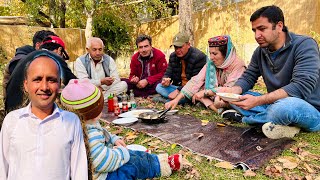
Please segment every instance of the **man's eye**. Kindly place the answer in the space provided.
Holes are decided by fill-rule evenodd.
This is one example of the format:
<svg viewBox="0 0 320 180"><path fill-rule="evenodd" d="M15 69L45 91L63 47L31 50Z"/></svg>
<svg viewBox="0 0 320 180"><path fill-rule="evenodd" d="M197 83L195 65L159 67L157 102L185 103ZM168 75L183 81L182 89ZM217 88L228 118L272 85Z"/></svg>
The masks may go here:
<svg viewBox="0 0 320 180"><path fill-rule="evenodd" d="M49 82L54 83L59 82L55 79L52 79L48 80Z"/></svg>
<svg viewBox="0 0 320 180"><path fill-rule="evenodd" d="M40 82L41 80L42 79L37 79L39 78L32 80L35 82Z"/></svg>

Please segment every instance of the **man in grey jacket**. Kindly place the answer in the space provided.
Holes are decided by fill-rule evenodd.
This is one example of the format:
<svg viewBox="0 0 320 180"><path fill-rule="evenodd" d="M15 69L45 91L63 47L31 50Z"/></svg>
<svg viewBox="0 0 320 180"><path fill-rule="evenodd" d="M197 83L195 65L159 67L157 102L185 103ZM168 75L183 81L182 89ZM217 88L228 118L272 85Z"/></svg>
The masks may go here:
<svg viewBox="0 0 320 180"><path fill-rule="evenodd" d="M260 9L253 13L250 19L252 25L252 29L255 34L255 38L259 46L255 51L247 70L232 88L222 88L219 92L230 92L244 95L240 97L240 102L232 102L231 105L235 110L229 110L222 113L222 117L229 119L236 120L251 124L264 124L261 129L265 135L270 138L276 139L284 137L292 137L299 132L300 128L307 131L320 131L320 76L319 78L320 66L319 47L314 39L289 32L285 24L282 10L278 7L273 5L260 8ZM247 91L253 87L260 76L262 76L266 85L268 93L261 95Z"/></svg>
<svg viewBox="0 0 320 180"><path fill-rule="evenodd" d="M111 57L104 53L104 43L100 38L96 37L91 37L87 40L86 47L87 53L83 55L76 59L75 66L75 72L76 76L80 79L88 78L92 84L96 85L104 94L104 100L107 101L108 97L111 93L118 95L123 92L127 92L127 85L125 81L121 81L118 73L115 61Z"/></svg>

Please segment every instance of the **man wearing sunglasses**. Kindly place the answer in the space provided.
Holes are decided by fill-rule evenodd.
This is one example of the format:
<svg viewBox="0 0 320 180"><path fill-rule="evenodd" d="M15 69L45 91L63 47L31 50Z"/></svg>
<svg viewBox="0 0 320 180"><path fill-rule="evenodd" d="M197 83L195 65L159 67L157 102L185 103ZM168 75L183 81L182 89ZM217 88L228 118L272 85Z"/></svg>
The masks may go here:
<svg viewBox="0 0 320 180"><path fill-rule="evenodd" d="M170 54L168 67L165 73L161 83L158 84L155 90L165 98L163 101L169 101L175 98L179 93L182 88L191 78L199 73L202 68L206 63L206 55L198 49L190 45L189 38L187 34L183 33L179 33L173 37L173 45L175 50L171 55ZM188 101L187 99L183 99L178 103L182 104Z"/></svg>

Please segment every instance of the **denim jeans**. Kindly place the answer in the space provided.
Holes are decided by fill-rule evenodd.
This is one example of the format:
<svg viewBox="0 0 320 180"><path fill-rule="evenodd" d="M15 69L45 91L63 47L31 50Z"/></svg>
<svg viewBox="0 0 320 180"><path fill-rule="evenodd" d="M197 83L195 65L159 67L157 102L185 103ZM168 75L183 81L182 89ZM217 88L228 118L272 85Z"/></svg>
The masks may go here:
<svg viewBox="0 0 320 180"><path fill-rule="evenodd" d="M153 154L151 154L141 151L135 151L129 150L130 158L130 160L125 164L115 171L113 172L108 173L106 180L125 180L144 179L158 177L160 177L161 174L160 169L160 164L157 155Z"/></svg>
<svg viewBox="0 0 320 180"><path fill-rule="evenodd" d="M162 86L162 84L160 83L156 86L156 91L165 98L167 99L167 102L170 101L169 97L168 97L171 92L175 91L175 90L179 87L174 85L170 85L167 87ZM188 102L189 102L191 101L187 98L184 98L180 100L179 103L180 104L184 104Z"/></svg>
<svg viewBox="0 0 320 180"><path fill-rule="evenodd" d="M245 110L241 108L234 105L231 105L233 108L243 115L242 122L250 124L259 124L263 123L272 122L275 124L286 125L293 125L301 128L307 131L320 131L320 113L317 109L307 102L299 98L291 97L286 98L280 99L276 101L272 104L257 106L249 110ZM261 94L249 91L243 94L250 94L256 96L262 95Z"/></svg>

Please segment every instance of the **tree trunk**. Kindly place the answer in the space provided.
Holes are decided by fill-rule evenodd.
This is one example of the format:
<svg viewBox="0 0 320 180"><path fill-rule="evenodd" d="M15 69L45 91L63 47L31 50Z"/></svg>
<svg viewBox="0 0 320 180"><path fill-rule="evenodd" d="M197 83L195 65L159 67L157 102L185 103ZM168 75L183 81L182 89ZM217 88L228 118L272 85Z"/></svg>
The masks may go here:
<svg viewBox="0 0 320 180"><path fill-rule="evenodd" d="M63 0L61 0L60 11L61 11L60 22L60 28L65 28L66 22L65 18L66 10L66 2Z"/></svg>
<svg viewBox="0 0 320 180"><path fill-rule="evenodd" d="M188 34L189 36L190 34L190 42L193 47L194 41L193 31L192 14L192 0L179 0L179 32L183 32Z"/></svg>
<svg viewBox="0 0 320 180"><path fill-rule="evenodd" d="M85 30L85 34L86 40L91 37L92 37L92 31L93 21L93 17L92 19L93 12L88 12L86 13L87 17L86 26Z"/></svg>
<svg viewBox="0 0 320 180"><path fill-rule="evenodd" d="M55 0L50 0L49 5L49 16L51 20L53 20L54 23L52 23L51 28L55 27L54 26L54 24L58 25L59 23L57 21L55 14L56 9L55 8L56 4Z"/></svg>

